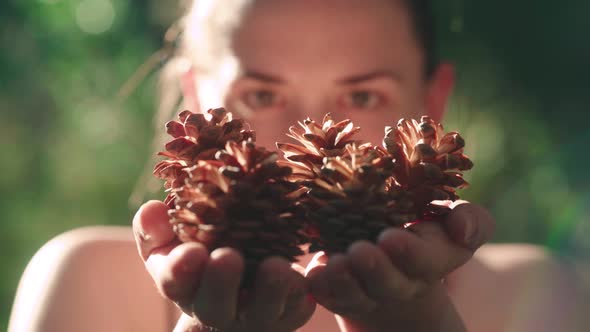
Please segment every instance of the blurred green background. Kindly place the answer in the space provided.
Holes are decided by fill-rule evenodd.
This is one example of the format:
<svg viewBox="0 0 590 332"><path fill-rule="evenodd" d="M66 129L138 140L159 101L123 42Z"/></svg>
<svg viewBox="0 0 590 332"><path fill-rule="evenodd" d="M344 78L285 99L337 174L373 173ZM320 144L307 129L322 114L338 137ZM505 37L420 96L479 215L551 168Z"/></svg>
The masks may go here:
<svg viewBox="0 0 590 332"><path fill-rule="evenodd" d="M129 225L135 208L128 200L152 153L151 142L154 135L152 120L155 110L156 74L150 74L127 99L118 98L117 94L122 85L148 57L161 47L163 33L178 15L176 1L150 0L40 0L36 1L4 0L0 2L0 203L0 330L5 330L19 276L36 250L55 235L78 226L100 224ZM445 123L447 128L460 130L468 143L468 151L477 165L468 177L473 186L463 192L464 197L488 207L498 220L497 242L519 241L540 244L571 260L582 261L590 257L590 242L585 239L590 233L590 177L585 174L590 160L589 99L590 21L585 17L590 11L590 2L582 0L561 1L450 0L437 2L441 53L458 65L458 89Z"/></svg>

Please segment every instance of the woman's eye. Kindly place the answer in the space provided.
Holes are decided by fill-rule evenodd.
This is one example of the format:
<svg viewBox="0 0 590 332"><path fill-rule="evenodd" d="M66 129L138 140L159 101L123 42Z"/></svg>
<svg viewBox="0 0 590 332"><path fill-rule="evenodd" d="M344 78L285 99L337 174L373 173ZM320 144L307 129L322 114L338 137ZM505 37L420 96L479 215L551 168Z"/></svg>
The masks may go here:
<svg viewBox="0 0 590 332"><path fill-rule="evenodd" d="M265 109L272 108L279 106L282 102L281 98L277 94L272 91L268 90L259 90L255 91L249 92L244 95L243 101L247 106L253 110Z"/></svg>
<svg viewBox="0 0 590 332"><path fill-rule="evenodd" d="M346 108L362 109L365 110L372 109L380 105L382 101L380 95L376 93L369 91L354 91L347 95L344 102Z"/></svg>

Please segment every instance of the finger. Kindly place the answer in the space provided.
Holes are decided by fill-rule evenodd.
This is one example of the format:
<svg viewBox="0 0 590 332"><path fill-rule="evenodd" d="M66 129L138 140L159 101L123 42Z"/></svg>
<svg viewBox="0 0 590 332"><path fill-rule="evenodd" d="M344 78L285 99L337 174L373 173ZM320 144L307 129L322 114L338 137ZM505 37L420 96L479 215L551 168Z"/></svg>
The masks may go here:
<svg viewBox="0 0 590 332"><path fill-rule="evenodd" d="M162 267L159 269L159 273L155 279L156 284L163 294L182 308L184 312L191 314L191 304L200 281L202 273L209 258L209 254L207 249L202 244L194 242L189 242L181 244L173 249L168 256L162 256L163 258L159 263ZM154 263L155 255L148 259L149 265Z"/></svg>
<svg viewBox="0 0 590 332"><path fill-rule="evenodd" d="M303 281L296 278L304 279L299 274L291 269L289 262L281 258L275 257L271 257L262 262L257 271L254 289L250 303L244 314L245 318L249 325L261 327L266 327L278 321L284 312L287 298L290 288L295 287L302 287Z"/></svg>
<svg viewBox="0 0 590 332"><path fill-rule="evenodd" d="M312 316L316 308L316 303L312 296L309 293L307 288L295 288L290 291L286 302L283 316L279 319L279 325L286 330L291 331L296 330L305 324Z"/></svg>
<svg viewBox="0 0 590 332"><path fill-rule="evenodd" d="M491 239L495 230L495 221L489 212L484 208L478 205L469 203L464 201L453 204L452 209L447 216L443 223L450 237L458 244L473 251L477 250L479 247Z"/></svg>
<svg viewBox="0 0 590 332"><path fill-rule="evenodd" d="M170 265L168 255L180 242L175 236L170 226L167 213L168 207L161 202L153 200L146 203L140 207L133 220L133 231L138 251L144 262L149 273L161 292L164 293L161 281L161 276L166 268Z"/></svg>
<svg viewBox="0 0 590 332"><path fill-rule="evenodd" d="M324 267L319 266L312 270L308 275L312 292L318 302L328 309L336 313L350 317L357 317L365 314L371 311L376 307L376 303L369 298L364 292L356 279L352 276L347 256L340 254L335 254L329 258L328 264Z"/></svg>
<svg viewBox="0 0 590 332"><path fill-rule="evenodd" d="M416 283L410 283L407 277L402 274L396 267L392 265L391 261L381 249L372 243L365 241L358 241L349 247L348 254L350 258L350 265L354 274L365 291L368 296L374 301L378 302L388 299L406 299L411 297L416 291Z"/></svg>
<svg viewBox="0 0 590 332"><path fill-rule="evenodd" d="M239 288L244 269L244 261L240 254L233 249L227 248L221 248L213 251L210 256L203 273L193 304L193 310L200 322L206 325L221 329L228 327L234 320L236 316L237 305Z"/></svg>
<svg viewBox="0 0 590 332"><path fill-rule="evenodd" d="M398 268L411 278L430 282L442 279L449 273L466 262L471 258L472 254L470 250L457 246L451 242L442 227L435 222L422 222L413 227L414 232L392 228L384 231L378 238L378 245L387 255Z"/></svg>
<svg viewBox="0 0 590 332"><path fill-rule="evenodd" d="M176 237L169 222L169 218L167 213L168 208L163 202L152 200L142 205L135 215L133 221L133 231L139 253L145 262L152 252L156 249L167 245L174 241Z"/></svg>

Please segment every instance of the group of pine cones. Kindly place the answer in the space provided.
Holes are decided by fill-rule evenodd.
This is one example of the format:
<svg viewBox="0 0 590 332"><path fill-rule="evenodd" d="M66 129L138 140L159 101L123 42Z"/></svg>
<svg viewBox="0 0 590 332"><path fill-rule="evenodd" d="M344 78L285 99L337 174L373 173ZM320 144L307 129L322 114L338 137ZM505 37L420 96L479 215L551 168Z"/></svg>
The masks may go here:
<svg viewBox="0 0 590 332"><path fill-rule="evenodd" d="M354 140L354 136L360 129L347 119L336 123L328 113L320 123L309 118L290 128L288 135L298 143L276 143L285 156L280 161L278 154L255 145L255 134L242 119L234 119L231 113L220 107L202 114L185 111L179 114L179 120L166 123L167 131L173 138L159 154L168 158L157 163L153 173L164 181L168 194L164 202L169 206L170 223L181 241L200 241L210 250L228 246L240 250L246 261L246 276L252 276L258 263L267 257L278 255L294 262L302 254L301 245L310 243L309 252L322 250L329 254L343 252L353 242L359 240L375 241L379 233L387 227L403 227L407 224L446 213L448 208L434 204L432 200L457 200L456 189L467 186L461 172L471 169L473 164L463 153L464 141L457 132L444 133L442 125L423 115L421 121L400 119L396 127L386 127L383 144L379 146Z"/></svg>

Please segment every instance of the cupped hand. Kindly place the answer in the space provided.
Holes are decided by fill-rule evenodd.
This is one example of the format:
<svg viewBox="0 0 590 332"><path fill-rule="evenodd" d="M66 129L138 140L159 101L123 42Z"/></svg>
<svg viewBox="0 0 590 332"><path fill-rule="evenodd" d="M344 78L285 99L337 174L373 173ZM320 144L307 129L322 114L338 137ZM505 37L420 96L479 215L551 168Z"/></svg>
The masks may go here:
<svg viewBox="0 0 590 332"><path fill-rule="evenodd" d="M329 259L322 253L317 254L307 268L307 276L310 281L311 290L318 303L342 317L345 324L369 324L378 330L392 323L402 328L405 323L424 321L424 317L431 316L435 322L446 317L435 318L438 310L446 315L455 315L458 321L449 320L449 324L457 326L460 331L461 321L453 310L447 310L452 306L440 281L451 272L468 261L479 247L491 238L494 230L494 221L487 211L479 206L462 201L453 203L440 201L453 209L443 220L420 222L405 230L397 229L388 229L381 234L376 244L362 241L353 244L346 253L333 255ZM418 331L419 327L405 325L407 329ZM360 330L371 330L369 326ZM425 331L431 327L424 327Z"/></svg>
<svg viewBox="0 0 590 332"><path fill-rule="evenodd" d="M167 206L160 201L150 201L143 205L134 217L133 228L138 249L148 271L161 293L177 304L183 312L175 331L207 331L214 329L225 331L294 331L308 321L315 309L315 301L308 296L308 288L306 280L298 267L281 258L271 257L262 262L257 272L253 287L245 298L240 296L240 284L244 270L244 260L236 250L229 248L219 248L210 253L203 245L194 242L182 243L177 239L168 221Z"/></svg>

